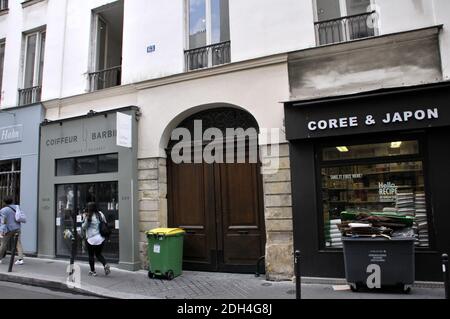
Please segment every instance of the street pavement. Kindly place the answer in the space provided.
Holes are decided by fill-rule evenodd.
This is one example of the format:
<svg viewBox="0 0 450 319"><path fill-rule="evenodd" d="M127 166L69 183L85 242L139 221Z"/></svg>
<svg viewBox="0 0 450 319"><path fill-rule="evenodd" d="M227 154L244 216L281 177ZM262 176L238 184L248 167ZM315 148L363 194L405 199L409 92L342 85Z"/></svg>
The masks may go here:
<svg viewBox="0 0 450 319"><path fill-rule="evenodd" d="M233 274L184 271L183 275L171 281L156 279L148 279L146 271L130 272L112 267L112 272L110 276L105 276L98 266L97 272L99 276L94 278L88 276L89 268L86 263L80 263L81 276L78 289L72 291L87 292L110 298L133 299L248 299L295 299L295 285L293 281L281 282L270 282L265 280L264 275L258 278L251 274ZM0 281L6 281L70 290L66 284L66 271L69 261L28 258L24 266L15 266L11 274L7 273L7 257L5 263L0 265ZM302 288L302 298L307 299L444 299L444 288L436 284L414 287L409 295L404 294L393 291L378 293L367 292L335 291L331 284L317 284L313 282L304 281ZM344 282L341 280L337 282L341 288Z"/></svg>
<svg viewBox="0 0 450 319"><path fill-rule="evenodd" d="M79 294L73 294L65 292L51 290L46 288L29 286L18 284L12 283L0 282L0 299L9 299L13 300L20 299L96 299L98 298Z"/></svg>

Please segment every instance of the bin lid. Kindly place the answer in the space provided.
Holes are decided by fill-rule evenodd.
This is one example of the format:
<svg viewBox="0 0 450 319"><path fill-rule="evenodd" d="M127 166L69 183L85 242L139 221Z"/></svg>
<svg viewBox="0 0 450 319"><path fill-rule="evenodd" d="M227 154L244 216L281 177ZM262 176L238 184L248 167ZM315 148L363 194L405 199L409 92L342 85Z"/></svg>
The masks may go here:
<svg viewBox="0 0 450 319"><path fill-rule="evenodd" d="M158 229L154 229L147 232L147 235L155 235L174 236L186 233L185 232L183 229L177 228L156 228Z"/></svg>

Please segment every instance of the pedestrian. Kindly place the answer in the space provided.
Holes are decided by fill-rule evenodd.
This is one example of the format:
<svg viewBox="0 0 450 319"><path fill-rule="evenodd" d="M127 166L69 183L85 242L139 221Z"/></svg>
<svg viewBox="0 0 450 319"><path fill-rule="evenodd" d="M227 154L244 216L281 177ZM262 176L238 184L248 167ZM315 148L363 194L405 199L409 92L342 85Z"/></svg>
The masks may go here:
<svg viewBox="0 0 450 319"><path fill-rule="evenodd" d="M88 252L89 258L90 270L89 275L94 277L98 275L97 274L95 268L95 257L101 262L104 267L105 274L106 276L110 274L110 267L107 263L106 260L102 254L103 247L106 239L100 234L100 225L101 221L107 223L105 216L102 212L98 211L96 203L90 202L87 206L87 211L84 215L82 229L85 233L85 242Z"/></svg>
<svg viewBox="0 0 450 319"><path fill-rule="evenodd" d="M16 220L16 215L17 205L13 205L13 199L10 197L6 197L3 201L5 206L0 211L0 238L1 236L0 245L0 265L6 253L8 242L17 235L17 247L16 245L19 260L14 264L18 265L22 265L24 264L23 260L24 256L23 249L20 239L21 231L21 223Z"/></svg>

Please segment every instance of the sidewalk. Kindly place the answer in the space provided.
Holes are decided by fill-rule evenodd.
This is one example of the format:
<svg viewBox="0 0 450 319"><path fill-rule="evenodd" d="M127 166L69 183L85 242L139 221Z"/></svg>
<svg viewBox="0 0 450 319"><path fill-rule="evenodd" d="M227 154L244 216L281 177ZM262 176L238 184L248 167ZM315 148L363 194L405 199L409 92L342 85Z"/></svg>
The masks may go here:
<svg viewBox="0 0 450 319"><path fill-rule="evenodd" d="M81 262L81 288L74 291L97 295L109 298L132 299L295 299L295 284L291 282L267 282L264 277L257 278L253 275L196 272L184 271L183 276L177 278L172 281L148 279L146 271L130 272L112 267L112 274L106 278L97 265L98 277L88 277L89 267L86 263ZM24 266L15 266L11 274L7 274L9 258L6 258L0 266L0 281L6 281L71 291L66 284L66 272L68 261L27 258ZM334 291L330 284L303 284L302 289L302 297L306 299L442 299L445 291L440 287L415 287L410 295L395 293L353 293L349 291Z"/></svg>

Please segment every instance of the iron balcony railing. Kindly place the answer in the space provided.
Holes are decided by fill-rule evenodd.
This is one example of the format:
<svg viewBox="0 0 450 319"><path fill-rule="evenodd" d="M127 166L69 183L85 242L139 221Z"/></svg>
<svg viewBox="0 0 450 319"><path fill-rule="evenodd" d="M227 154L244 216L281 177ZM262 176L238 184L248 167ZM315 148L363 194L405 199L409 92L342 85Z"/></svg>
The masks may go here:
<svg viewBox="0 0 450 319"><path fill-rule="evenodd" d="M317 41L318 45L323 45L336 43L375 36L375 31L374 26L376 25L377 13L376 11L366 13L348 16L324 21L316 22L315 26Z"/></svg>
<svg viewBox="0 0 450 319"><path fill-rule="evenodd" d="M116 66L118 67L114 67L90 73L89 74L89 86L91 92L121 85L121 66Z"/></svg>
<svg viewBox="0 0 450 319"><path fill-rule="evenodd" d="M0 0L0 11L8 10L9 6L8 8L8 0Z"/></svg>
<svg viewBox="0 0 450 319"><path fill-rule="evenodd" d="M231 59L230 49L231 45L231 41L227 41L203 47L187 50L185 52L186 67L187 71L205 68L230 63Z"/></svg>
<svg viewBox="0 0 450 319"><path fill-rule="evenodd" d="M41 101L41 96L42 86L37 86L23 89L19 89L19 106L31 104L36 103Z"/></svg>

